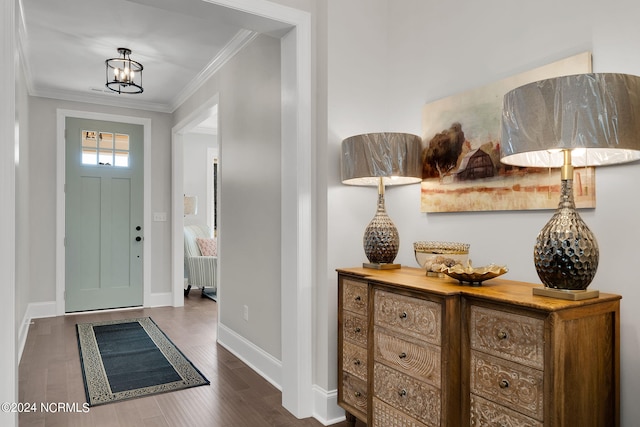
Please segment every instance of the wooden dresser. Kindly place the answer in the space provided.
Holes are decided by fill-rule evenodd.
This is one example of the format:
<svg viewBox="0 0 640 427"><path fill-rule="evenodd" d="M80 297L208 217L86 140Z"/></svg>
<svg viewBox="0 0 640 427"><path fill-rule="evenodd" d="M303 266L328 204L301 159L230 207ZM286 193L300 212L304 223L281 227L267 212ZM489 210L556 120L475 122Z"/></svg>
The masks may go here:
<svg viewBox="0 0 640 427"><path fill-rule="evenodd" d="M338 338L338 402L347 412L347 419L359 418L371 427L410 426L619 426L619 295L601 293L599 299L568 301L532 295L533 284L494 279L478 287L463 285L452 279L427 277L422 269L404 267L398 270L380 270L348 268L338 270Z"/></svg>
<svg viewBox="0 0 640 427"><path fill-rule="evenodd" d="M340 333L339 342L339 358L340 386L338 390L338 399L350 415L355 416L366 422L367 405L368 397L367 373L368 329L368 286L366 280L356 279L349 277L341 276L338 296Z"/></svg>

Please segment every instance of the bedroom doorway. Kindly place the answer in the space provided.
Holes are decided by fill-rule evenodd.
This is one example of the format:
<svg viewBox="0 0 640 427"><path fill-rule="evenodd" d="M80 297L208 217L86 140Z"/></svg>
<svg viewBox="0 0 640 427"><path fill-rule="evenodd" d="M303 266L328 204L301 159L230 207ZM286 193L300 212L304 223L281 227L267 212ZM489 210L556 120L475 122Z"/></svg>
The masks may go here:
<svg viewBox="0 0 640 427"><path fill-rule="evenodd" d="M218 302L218 273L217 204L217 172L219 152L217 105L206 109L206 116L201 120L196 120L185 127L181 137L183 141L183 191L185 198L184 226L189 228L185 230L185 265L184 269L185 285L184 297L205 297ZM194 233L206 235L212 240L206 247L207 253L203 253L201 248L194 246L191 238ZM215 257L216 259L199 259L189 258L194 255L199 256L203 255Z"/></svg>

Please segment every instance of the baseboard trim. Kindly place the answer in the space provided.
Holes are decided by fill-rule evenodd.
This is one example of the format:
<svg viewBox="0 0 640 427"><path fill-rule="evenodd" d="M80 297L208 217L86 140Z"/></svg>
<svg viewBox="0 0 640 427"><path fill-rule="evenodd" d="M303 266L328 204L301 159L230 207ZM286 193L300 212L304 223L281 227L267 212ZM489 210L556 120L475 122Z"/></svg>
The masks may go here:
<svg viewBox="0 0 640 427"><path fill-rule="evenodd" d="M332 425L345 420L345 411L337 405L337 390L328 391L319 386L315 385L313 387L313 394L314 404L313 417L325 426Z"/></svg>
<svg viewBox="0 0 640 427"><path fill-rule="evenodd" d="M165 293L150 293L150 299L148 307L156 307L169 306L173 306L173 295L170 291Z"/></svg>
<svg viewBox="0 0 640 427"><path fill-rule="evenodd" d="M20 361L23 353L32 319L51 317L56 317L56 301L48 301L50 302L30 303L28 304L19 329L18 336L18 361Z"/></svg>
<svg viewBox="0 0 640 427"><path fill-rule="evenodd" d="M282 363L278 360L240 335L223 324L219 323L218 328L218 343L241 360L257 373L279 390L281 391L281 381ZM337 405L337 390L328 391L314 384L312 392L313 396L313 417L325 426L331 425L345 420L345 415L344 410Z"/></svg>
<svg viewBox="0 0 640 427"><path fill-rule="evenodd" d="M241 360L279 390L282 391L281 381L282 375L282 362L260 348L221 323L218 323L218 343Z"/></svg>

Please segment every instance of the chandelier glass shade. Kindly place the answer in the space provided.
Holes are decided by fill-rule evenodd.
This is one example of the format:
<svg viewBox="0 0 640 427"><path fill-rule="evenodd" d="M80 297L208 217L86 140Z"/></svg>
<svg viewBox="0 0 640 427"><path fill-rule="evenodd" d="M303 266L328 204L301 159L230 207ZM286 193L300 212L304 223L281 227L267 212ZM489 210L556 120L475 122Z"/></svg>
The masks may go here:
<svg viewBox="0 0 640 427"><path fill-rule="evenodd" d="M142 76L143 66L139 62L135 61L130 58L131 50L127 48L118 48L118 51L121 56L117 58L113 58L105 60L106 68L106 87L112 91L122 94L135 94L143 92L142 81Z"/></svg>

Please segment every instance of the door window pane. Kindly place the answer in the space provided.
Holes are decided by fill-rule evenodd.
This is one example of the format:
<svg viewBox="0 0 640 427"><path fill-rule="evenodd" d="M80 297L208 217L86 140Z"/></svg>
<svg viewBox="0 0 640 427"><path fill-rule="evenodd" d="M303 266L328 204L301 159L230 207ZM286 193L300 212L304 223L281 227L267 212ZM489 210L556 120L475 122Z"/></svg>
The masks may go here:
<svg viewBox="0 0 640 427"><path fill-rule="evenodd" d="M129 135L123 134L116 134L115 137L115 149L117 150L121 150L128 151L129 149Z"/></svg>
<svg viewBox="0 0 640 427"><path fill-rule="evenodd" d="M116 166L123 167L128 167L129 165L129 152L122 152L116 151L115 154L115 161L114 165Z"/></svg>
<svg viewBox="0 0 640 427"><path fill-rule="evenodd" d="M125 134L115 134L108 132L102 132L90 130L84 130L82 133L82 164L87 165L94 165L124 167L129 167L130 148L129 135Z"/></svg>
<svg viewBox="0 0 640 427"><path fill-rule="evenodd" d="M113 141L114 135L111 133L100 132L99 135L99 141L100 149L113 149Z"/></svg>
<svg viewBox="0 0 640 427"><path fill-rule="evenodd" d="M97 164L97 140L95 131L82 131L82 164Z"/></svg>
<svg viewBox="0 0 640 427"><path fill-rule="evenodd" d="M82 164L94 165L97 164L97 150L93 148L87 148L83 147L82 152Z"/></svg>

